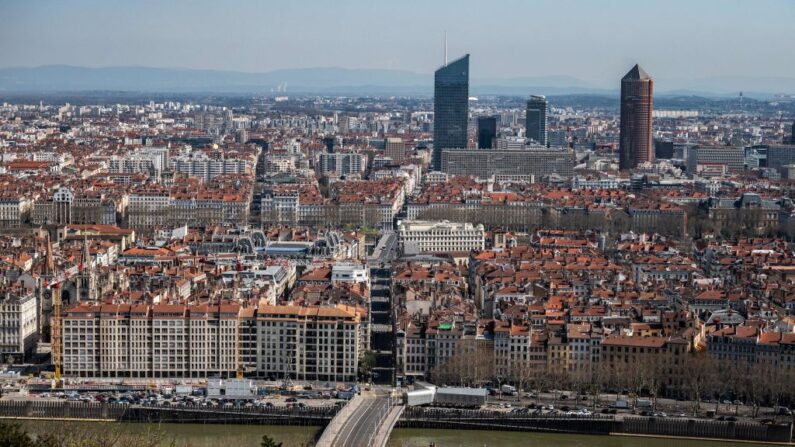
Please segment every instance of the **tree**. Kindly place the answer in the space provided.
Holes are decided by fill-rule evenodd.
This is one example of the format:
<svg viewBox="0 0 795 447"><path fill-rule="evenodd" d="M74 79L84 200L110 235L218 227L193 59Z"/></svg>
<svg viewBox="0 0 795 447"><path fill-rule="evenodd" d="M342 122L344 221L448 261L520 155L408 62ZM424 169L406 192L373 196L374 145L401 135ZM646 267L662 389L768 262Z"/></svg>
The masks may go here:
<svg viewBox="0 0 795 447"><path fill-rule="evenodd" d="M36 444L31 437L19 424L13 423L0 422L0 446L27 447L36 447Z"/></svg>
<svg viewBox="0 0 795 447"><path fill-rule="evenodd" d="M360 378L364 379L368 379L371 377L372 371L376 364L376 357L374 352L370 351L366 351L362 356L359 362L359 374Z"/></svg>
<svg viewBox="0 0 795 447"><path fill-rule="evenodd" d="M700 408L700 402L703 396L714 391L716 382L716 366L712 357L704 354L690 354L685 356L683 364L683 373L686 378L685 383L689 396L693 402L693 414L696 416Z"/></svg>
<svg viewBox="0 0 795 447"><path fill-rule="evenodd" d="M279 442L277 443L273 438L266 434L262 436L261 447L282 447L283 443Z"/></svg>

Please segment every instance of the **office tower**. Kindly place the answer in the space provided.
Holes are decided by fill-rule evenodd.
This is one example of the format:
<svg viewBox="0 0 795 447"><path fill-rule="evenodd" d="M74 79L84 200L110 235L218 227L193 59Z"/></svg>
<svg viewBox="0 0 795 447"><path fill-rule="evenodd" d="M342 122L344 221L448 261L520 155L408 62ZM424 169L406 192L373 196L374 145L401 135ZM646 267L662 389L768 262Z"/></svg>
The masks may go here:
<svg viewBox="0 0 795 447"><path fill-rule="evenodd" d="M620 118L619 164L621 170L634 168L643 163L654 160L654 153L652 143L652 114L653 92L653 80L640 66L636 65L621 79Z"/></svg>
<svg viewBox="0 0 795 447"><path fill-rule="evenodd" d="M493 142L496 137L497 125L497 118L493 116L491 117L479 117L477 121L477 131L478 149L489 149L493 148Z"/></svg>
<svg viewBox="0 0 795 447"><path fill-rule="evenodd" d="M385 156L391 158L394 163L401 163L405 158L405 144L401 138L387 138L385 142L385 146L384 153Z"/></svg>
<svg viewBox="0 0 795 447"><path fill-rule="evenodd" d="M494 176L534 177L536 181L553 174L563 177L573 177L575 162L574 152L567 149L551 149L543 147L531 147L524 150L510 150L496 149L487 151L470 149L462 150L444 150L442 154L442 171L451 176L463 175L487 179Z"/></svg>
<svg viewBox="0 0 795 447"><path fill-rule="evenodd" d="M328 153L334 153L335 142L335 138L333 137L323 137L323 142L325 146Z"/></svg>
<svg viewBox="0 0 795 447"><path fill-rule="evenodd" d="M542 145L547 145L548 137L548 129L547 114L548 102L544 96L537 96L533 95L527 100L526 119L526 137Z"/></svg>
<svg viewBox="0 0 795 447"><path fill-rule="evenodd" d="M710 168L714 171L715 167L724 166L726 172L739 173L743 171L745 166L745 152L742 147L730 146L697 146L690 149L688 153L687 164L687 169L689 173L694 174L699 172L705 168Z"/></svg>
<svg viewBox="0 0 795 447"><path fill-rule="evenodd" d="M790 144L795 144L795 122L793 122L791 130L791 133Z"/></svg>
<svg viewBox="0 0 795 447"><path fill-rule="evenodd" d="M469 55L468 54L438 69L435 73L434 96L434 141L432 161L433 170L441 170L441 154L443 149L454 148L467 148L467 140L469 85Z"/></svg>
<svg viewBox="0 0 795 447"><path fill-rule="evenodd" d="M673 141L669 140L654 140L654 144L655 158L662 159L669 159L673 158L674 154L674 146Z"/></svg>

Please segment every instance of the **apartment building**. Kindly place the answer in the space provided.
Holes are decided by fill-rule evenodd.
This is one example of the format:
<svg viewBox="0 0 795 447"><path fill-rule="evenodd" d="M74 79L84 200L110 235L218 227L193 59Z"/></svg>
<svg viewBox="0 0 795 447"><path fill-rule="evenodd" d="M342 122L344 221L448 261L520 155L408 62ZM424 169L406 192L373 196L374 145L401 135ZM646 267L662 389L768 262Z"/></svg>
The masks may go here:
<svg viewBox="0 0 795 447"><path fill-rule="evenodd" d="M20 287L13 287L0 290L0 361L5 362L11 360L18 362L24 361L26 356L34 349L39 336L38 325L38 302L37 295L33 290Z"/></svg>
<svg viewBox="0 0 795 447"><path fill-rule="evenodd" d="M0 228L17 228L21 226L29 216L32 205L30 199L14 194L9 194L4 196L0 196Z"/></svg>
<svg viewBox="0 0 795 447"><path fill-rule="evenodd" d="M404 253L445 252L468 252L472 250L483 250L485 243L485 231L482 223L476 226L470 223L457 223L445 221L406 221L399 224L399 231L401 248Z"/></svg>
<svg viewBox="0 0 795 447"><path fill-rule="evenodd" d="M247 169L247 164L245 160L231 158L227 159L223 159L211 158L203 152L193 152L171 158L170 164L176 173L181 173L192 177L196 177L208 181L220 175L227 175L231 174L242 175L246 173Z"/></svg>
<svg viewBox="0 0 795 447"><path fill-rule="evenodd" d="M755 326L747 325L728 325L707 335L708 354L717 360L760 366L776 366L791 371L795 371L795 333L789 333L770 331L764 331Z"/></svg>
<svg viewBox="0 0 795 447"><path fill-rule="evenodd" d="M367 159L366 155L357 153L342 153L337 152L333 153L323 153L319 154L318 165L319 175L324 176L334 175L337 176L348 176L354 174L363 174L367 165Z"/></svg>
<svg viewBox="0 0 795 447"><path fill-rule="evenodd" d="M360 315L354 308L342 305L334 307L303 306L275 306L265 305L258 308L256 317L257 325L257 362L256 373L258 377L279 378L287 377L299 380L351 381L356 379L359 355L363 352L359 331L360 327Z"/></svg>
<svg viewBox="0 0 795 447"><path fill-rule="evenodd" d="M63 369L65 375L77 377L203 378L213 376L232 377L242 360L245 370L260 377L289 377L302 380L355 380L359 355L363 352L359 312L352 307L278 306L242 307L237 303L225 301L218 304L107 304L83 303L65 310L63 320Z"/></svg>
<svg viewBox="0 0 795 447"><path fill-rule="evenodd" d="M43 197L36 200L33 204L31 215L31 221L36 225L59 224L92 224L113 225L117 224L117 205L116 200L102 193L94 191L74 191L70 188L62 187L53 193L51 197Z"/></svg>

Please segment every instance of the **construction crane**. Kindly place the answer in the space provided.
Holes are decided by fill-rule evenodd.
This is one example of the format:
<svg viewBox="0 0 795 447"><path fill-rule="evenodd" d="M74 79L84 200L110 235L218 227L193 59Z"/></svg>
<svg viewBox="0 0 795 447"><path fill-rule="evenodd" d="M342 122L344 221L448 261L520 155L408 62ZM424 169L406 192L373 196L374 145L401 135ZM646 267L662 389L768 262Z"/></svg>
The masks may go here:
<svg viewBox="0 0 795 447"><path fill-rule="evenodd" d="M243 306L241 302L241 306L238 313L237 330L236 344L237 360L236 379L240 380L244 378L245 368L243 358L243 325L244 321L243 316ZM239 274L242 270L242 266L239 260L239 254L236 264L236 268L237 274L234 280L234 284L233 301L240 303L239 296L239 280L240 282Z"/></svg>
<svg viewBox="0 0 795 447"><path fill-rule="evenodd" d="M52 282L46 283L45 286L50 288L52 301L51 344L51 348L52 362L54 366L53 388L60 388L62 384L61 379L62 353L61 309L62 305L60 280L55 273L55 267L51 240L48 233L47 240L47 269L49 274L52 275Z"/></svg>
<svg viewBox="0 0 795 447"><path fill-rule="evenodd" d="M54 283L51 288L52 298L52 313L51 336L51 347L52 361L55 369L53 381L53 388L59 388L62 386L61 377L62 355L62 347L61 338L62 334L61 327L61 309L62 305L61 294L61 288L59 283Z"/></svg>
<svg viewBox="0 0 795 447"><path fill-rule="evenodd" d="M63 384L61 376L62 368L62 303L62 285L65 281L83 270L83 264L69 268L64 272L56 273L51 240L48 234L47 241L47 264L48 272L52 276L52 280L44 284L46 288L50 288L52 297L51 350L52 362L54 366L53 388L61 388Z"/></svg>

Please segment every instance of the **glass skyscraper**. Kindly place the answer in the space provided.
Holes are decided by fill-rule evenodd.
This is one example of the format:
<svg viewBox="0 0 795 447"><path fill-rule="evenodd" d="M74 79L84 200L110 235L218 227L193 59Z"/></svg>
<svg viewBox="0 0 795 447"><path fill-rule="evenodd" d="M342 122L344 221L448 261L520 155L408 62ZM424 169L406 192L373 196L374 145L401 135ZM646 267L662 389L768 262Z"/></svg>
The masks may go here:
<svg viewBox="0 0 795 447"><path fill-rule="evenodd" d="M434 96L434 121L432 165L434 170L441 170L441 154L443 149L458 148L466 148L468 140L467 128L468 124L469 74L469 54L468 54L438 69L435 73Z"/></svg>
<svg viewBox="0 0 795 447"><path fill-rule="evenodd" d="M545 96L530 96L527 102L526 117L526 137L533 140L540 145L546 146L548 139L548 131L547 110L548 104Z"/></svg>
<svg viewBox="0 0 795 447"><path fill-rule="evenodd" d="M497 127L497 118L493 116L489 117L479 117L477 120L477 131L478 149L489 149L493 148L493 142L496 137Z"/></svg>

